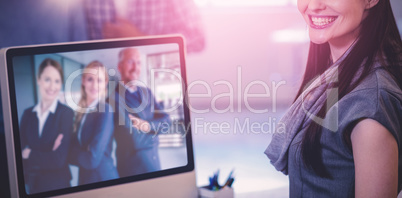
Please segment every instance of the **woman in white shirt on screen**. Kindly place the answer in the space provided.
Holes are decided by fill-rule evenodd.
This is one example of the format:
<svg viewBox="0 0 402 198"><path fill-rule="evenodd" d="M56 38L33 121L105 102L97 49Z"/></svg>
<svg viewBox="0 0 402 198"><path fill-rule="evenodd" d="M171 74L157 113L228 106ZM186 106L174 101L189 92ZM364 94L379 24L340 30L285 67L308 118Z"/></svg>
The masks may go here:
<svg viewBox="0 0 402 198"><path fill-rule="evenodd" d="M62 86L63 80L63 72L62 68L58 62L52 59L48 58L40 64L37 77L37 84L39 89L40 99L38 104L25 110L22 116L20 124L21 145L22 153L24 176L27 193L31 194L70 187L71 173L66 159L68 153L70 142L70 137L72 133L72 128L74 112L68 107L60 103L58 99Z"/></svg>

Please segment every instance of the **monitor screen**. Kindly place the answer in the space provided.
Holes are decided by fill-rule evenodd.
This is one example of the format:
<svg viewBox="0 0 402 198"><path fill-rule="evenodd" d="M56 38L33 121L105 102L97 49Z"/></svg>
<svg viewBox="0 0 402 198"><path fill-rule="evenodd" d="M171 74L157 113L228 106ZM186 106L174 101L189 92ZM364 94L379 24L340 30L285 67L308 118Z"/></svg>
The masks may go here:
<svg viewBox="0 0 402 198"><path fill-rule="evenodd" d="M186 83L183 39L178 36L124 40L115 40L10 48L5 51L7 81L1 85L6 86L8 91L6 95L9 103L11 118L15 172L19 196L37 197L60 195L132 182L192 171L194 166L188 110L186 100Z"/></svg>

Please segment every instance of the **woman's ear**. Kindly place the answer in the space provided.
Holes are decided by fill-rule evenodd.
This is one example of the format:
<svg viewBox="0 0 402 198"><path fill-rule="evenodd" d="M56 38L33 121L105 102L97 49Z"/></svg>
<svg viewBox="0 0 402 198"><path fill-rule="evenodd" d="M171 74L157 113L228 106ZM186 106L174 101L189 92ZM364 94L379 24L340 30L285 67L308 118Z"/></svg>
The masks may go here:
<svg viewBox="0 0 402 198"><path fill-rule="evenodd" d="M366 3L366 9L370 9L376 5L378 4L379 0L368 0L366 1L367 5Z"/></svg>

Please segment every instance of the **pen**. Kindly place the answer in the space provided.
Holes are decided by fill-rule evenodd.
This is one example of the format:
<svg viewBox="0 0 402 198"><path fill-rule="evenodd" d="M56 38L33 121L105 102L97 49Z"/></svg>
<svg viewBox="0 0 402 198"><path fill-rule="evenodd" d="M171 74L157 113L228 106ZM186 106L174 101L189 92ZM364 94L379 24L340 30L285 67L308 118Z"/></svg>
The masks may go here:
<svg viewBox="0 0 402 198"><path fill-rule="evenodd" d="M230 172L228 177L223 187L227 186L231 187L231 183L233 183L233 179L234 180L232 176L234 171L234 170L233 168L231 172Z"/></svg>
<svg viewBox="0 0 402 198"><path fill-rule="evenodd" d="M234 181L233 175L234 169L230 172L228 177L224 185L222 186L220 186L218 182L219 174L220 173L219 168L213 175L212 177L209 177L209 182L208 189L213 191L217 191L227 186L231 187Z"/></svg>
<svg viewBox="0 0 402 198"><path fill-rule="evenodd" d="M228 184L229 187L231 187L234 181L234 178L231 178Z"/></svg>

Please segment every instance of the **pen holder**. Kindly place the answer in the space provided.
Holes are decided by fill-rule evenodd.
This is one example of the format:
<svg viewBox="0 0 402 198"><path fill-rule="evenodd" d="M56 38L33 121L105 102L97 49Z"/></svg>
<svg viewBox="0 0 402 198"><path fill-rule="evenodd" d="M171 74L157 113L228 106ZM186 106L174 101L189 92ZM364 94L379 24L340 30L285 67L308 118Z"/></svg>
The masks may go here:
<svg viewBox="0 0 402 198"><path fill-rule="evenodd" d="M219 190L215 191L208 189L208 187L206 186L202 187L200 187L198 188L199 192L199 197L202 198L234 198L234 192L233 188L227 186Z"/></svg>

